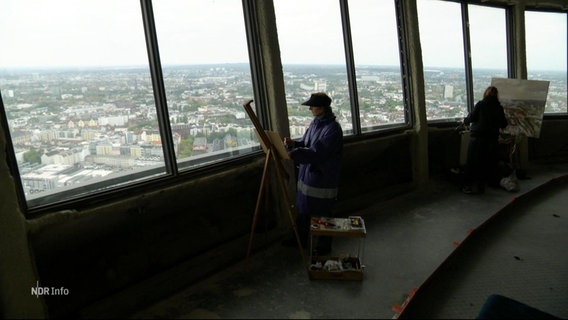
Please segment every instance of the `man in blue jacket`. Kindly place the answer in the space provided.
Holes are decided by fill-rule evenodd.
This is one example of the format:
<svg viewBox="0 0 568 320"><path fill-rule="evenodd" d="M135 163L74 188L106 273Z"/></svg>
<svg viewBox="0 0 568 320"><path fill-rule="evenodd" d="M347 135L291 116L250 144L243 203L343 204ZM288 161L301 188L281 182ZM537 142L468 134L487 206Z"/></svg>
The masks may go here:
<svg viewBox="0 0 568 320"><path fill-rule="evenodd" d="M333 216L332 208L337 199L343 144L343 133L340 124L336 121L336 117L331 108L331 98L323 92L311 94L310 99L301 104L308 106L314 118L301 139L295 140L286 137L283 143L287 146L290 157L299 167L297 183L297 196L296 201L297 217L296 221L297 229L302 245L305 249L309 233L311 216L320 216L329 217ZM331 237L320 237L316 246L317 254L324 255L331 251Z"/></svg>

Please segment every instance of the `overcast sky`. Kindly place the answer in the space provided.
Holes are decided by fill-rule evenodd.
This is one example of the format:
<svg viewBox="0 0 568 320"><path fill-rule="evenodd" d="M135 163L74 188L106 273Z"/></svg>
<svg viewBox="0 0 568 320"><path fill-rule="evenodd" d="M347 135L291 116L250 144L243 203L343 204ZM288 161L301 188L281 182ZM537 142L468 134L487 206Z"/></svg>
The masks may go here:
<svg viewBox="0 0 568 320"><path fill-rule="evenodd" d="M139 0L2 0L0 7L0 67L44 66L139 65L148 64ZM248 61L241 0L205 0L193 1L155 0L154 5L160 53L163 64L198 63L227 63ZM338 1L322 0L275 0L275 4L283 63L304 63L345 64ZM396 33L394 26L394 7L391 1L349 0L356 63L398 65L398 51ZM425 66L463 66L461 35L458 16L454 15L460 4L426 0L418 0L419 13L427 18L419 21L422 35L422 47ZM548 15L527 13L527 53L530 68L566 70L566 15ZM500 22L504 17L504 10L477 11L470 9L474 66L502 68L506 65L504 25ZM532 33L537 27L545 32ZM474 23L482 20L490 23Z"/></svg>

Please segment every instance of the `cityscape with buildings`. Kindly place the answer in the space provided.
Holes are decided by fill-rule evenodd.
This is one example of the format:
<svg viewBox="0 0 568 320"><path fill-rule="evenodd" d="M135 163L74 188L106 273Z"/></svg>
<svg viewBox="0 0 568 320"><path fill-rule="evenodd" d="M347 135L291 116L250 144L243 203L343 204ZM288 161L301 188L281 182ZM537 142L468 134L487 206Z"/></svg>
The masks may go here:
<svg viewBox="0 0 568 320"><path fill-rule="evenodd" d="M41 197L44 193L74 188L100 180L112 180L116 175L153 169L165 173L164 151L156 104L149 69L140 67L125 68L46 69L28 70L0 70L0 88L22 184L27 198ZM250 69L247 64L172 66L162 68L167 102L167 110L176 160L180 167L209 163L214 155L217 160L258 149L258 142L251 123L242 106L248 100L253 98ZM313 92L326 91L333 99L332 107L346 135L353 133L351 107L345 66L317 66L295 65L283 67L291 137L301 136L312 119L309 110L300 104ZM357 68L357 83L361 128L362 132L376 130L384 126L407 123L401 76L399 67L366 66ZM467 100L463 70L445 69L428 69L424 71L427 115L428 120L464 118L467 113ZM553 72L537 75L542 79L551 79L546 112L566 112L566 74ZM474 72L475 100L479 100L483 91L495 75L505 77L505 71L479 70Z"/></svg>

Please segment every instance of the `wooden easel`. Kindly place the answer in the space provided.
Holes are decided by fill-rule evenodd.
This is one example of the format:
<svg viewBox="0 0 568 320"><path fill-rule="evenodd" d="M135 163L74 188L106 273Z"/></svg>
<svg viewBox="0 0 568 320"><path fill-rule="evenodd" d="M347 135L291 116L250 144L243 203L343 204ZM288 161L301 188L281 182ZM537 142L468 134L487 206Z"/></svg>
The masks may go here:
<svg viewBox="0 0 568 320"><path fill-rule="evenodd" d="M255 210L252 223L251 232L249 240L245 270L247 267L248 261L252 248L253 238L256 226L258 215L267 185L269 170L272 163L276 170L276 176L278 185L281 190L288 209L288 214L303 261L304 267L309 274L309 270L303 248L300 240L295 221L295 207L291 202L286 188L285 181L286 174L281 162L282 158L276 147L266 132L265 132L250 105L254 100L250 100L243 106L254 125L266 155L262 178L259 191Z"/></svg>

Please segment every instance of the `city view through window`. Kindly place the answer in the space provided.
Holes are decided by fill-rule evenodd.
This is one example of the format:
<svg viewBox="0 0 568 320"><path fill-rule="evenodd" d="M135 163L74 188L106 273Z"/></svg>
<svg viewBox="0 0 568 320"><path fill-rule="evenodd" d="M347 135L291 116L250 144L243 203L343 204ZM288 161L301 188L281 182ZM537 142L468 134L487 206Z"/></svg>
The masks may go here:
<svg viewBox="0 0 568 320"><path fill-rule="evenodd" d="M164 157L151 84L146 68L130 68L88 69L73 70L1 70L0 75L0 87L14 147L26 196L32 198L45 192L78 185L138 170L152 168L156 174L164 173ZM209 156L242 148L258 148L258 143L242 107L244 101L251 98L248 65L204 65L164 68L165 80L168 84L168 109L176 156L180 158L205 159ZM399 79L390 68L370 67L365 69L364 77L368 95L359 98L369 101L382 101L382 107L371 104L368 112L361 112L361 121L376 126L404 122L403 105L398 92L389 92L387 88L397 88ZM339 70L333 67L297 67L297 74L287 73L285 81L293 80L298 86L288 87L288 94L298 99L288 102L295 125L302 133L311 120L308 109L299 104L324 82L326 91L335 92L345 87L344 77L333 78ZM430 69L425 74L429 85L428 112L435 112L436 118L461 118L465 113L463 93L455 89L453 80L460 77L452 70ZM549 105L559 111L566 111L565 83L553 81L549 90ZM475 82L479 91L490 83L493 72L479 70ZM338 119L348 130L350 125L343 117L351 109L344 105L338 105ZM543 72L541 76L551 79L563 79L563 73Z"/></svg>
<svg viewBox="0 0 568 320"><path fill-rule="evenodd" d="M242 105L254 96L249 47L242 0L209 1L162 0L158 1L68 0L5 0L0 15L0 92L26 202L29 208L81 197L92 193L201 168L262 150ZM341 8L340 3L326 0L275 0L274 4L291 137L301 136L312 119L308 108L301 105L313 92L324 91L333 98L332 107L345 135L364 134L409 125L411 108L404 101L396 6L395 1L349 0L349 8ZM425 110L428 121L460 121L467 115L468 101L461 38L461 13L458 2L419 0L420 31L425 83ZM473 99L478 99L493 77L507 77L505 13L503 9L471 7ZM566 113L566 33L557 35L557 41L546 41L546 49L528 50L529 79L551 80L545 113ZM554 17L533 15L527 25L527 41L542 40L534 36L544 18L552 29L566 30L565 15L551 13ZM346 63L343 17L348 10L351 20L353 62ZM152 82L149 49L159 53L159 59L152 59L152 63L161 65ZM448 17L452 24L439 31L441 23L434 12ZM155 19L155 38L150 36L148 18ZM354 70L354 87L348 83L350 67ZM162 79L165 96L154 85ZM486 25L486 14L493 14L492 24ZM492 50L486 50L490 40Z"/></svg>

